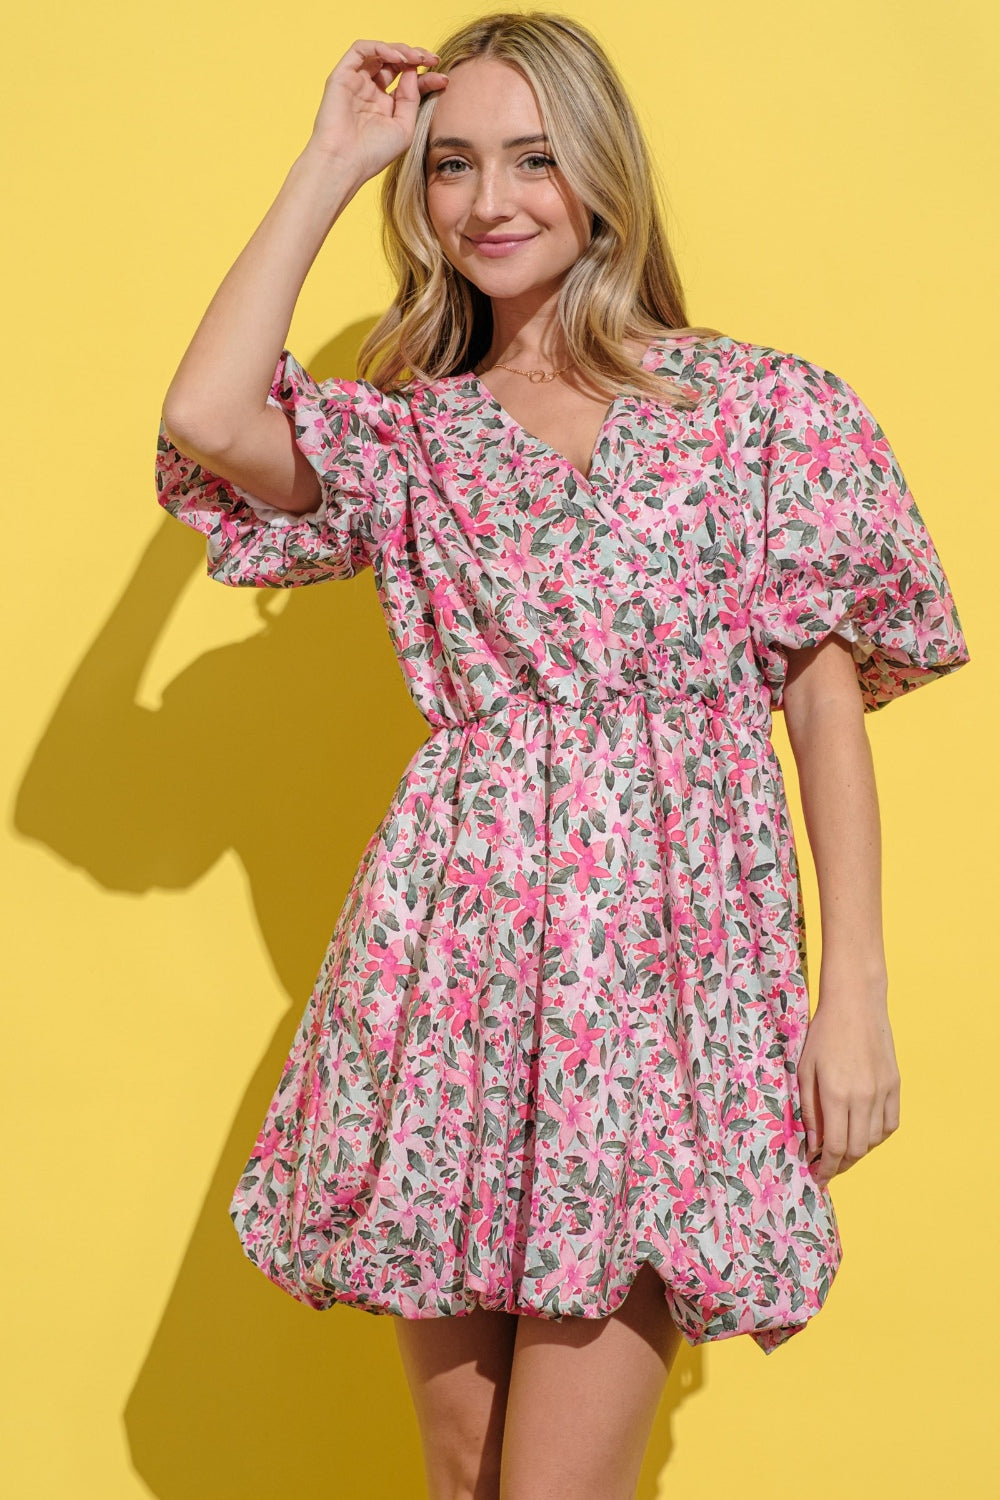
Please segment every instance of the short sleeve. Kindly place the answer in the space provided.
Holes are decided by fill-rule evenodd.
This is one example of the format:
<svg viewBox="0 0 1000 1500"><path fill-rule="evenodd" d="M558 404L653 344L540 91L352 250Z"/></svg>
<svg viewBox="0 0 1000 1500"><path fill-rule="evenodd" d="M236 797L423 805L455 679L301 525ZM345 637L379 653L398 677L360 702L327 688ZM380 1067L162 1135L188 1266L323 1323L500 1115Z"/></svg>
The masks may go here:
<svg viewBox="0 0 1000 1500"><path fill-rule="evenodd" d="M956 607L941 561L885 434L857 393L836 375L795 355L782 355L771 397L773 404L763 442L764 534L763 560L750 601L750 627L757 658L775 709L781 707L788 665L786 649L812 648L834 632L850 641L865 713L876 710L894 699L969 662L969 655Z"/></svg>
<svg viewBox="0 0 1000 1500"><path fill-rule="evenodd" d="M280 407L294 424L295 442L313 466L320 481L321 497L317 511L300 515L280 511L181 453L167 436L161 419L155 468L158 502L169 514L206 536L208 576L232 586L289 587L351 577L373 564L375 557L402 523L407 495L409 407L402 394L387 394L364 380L331 379L318 383L286 348L278 360L267 403Z"/></svg>

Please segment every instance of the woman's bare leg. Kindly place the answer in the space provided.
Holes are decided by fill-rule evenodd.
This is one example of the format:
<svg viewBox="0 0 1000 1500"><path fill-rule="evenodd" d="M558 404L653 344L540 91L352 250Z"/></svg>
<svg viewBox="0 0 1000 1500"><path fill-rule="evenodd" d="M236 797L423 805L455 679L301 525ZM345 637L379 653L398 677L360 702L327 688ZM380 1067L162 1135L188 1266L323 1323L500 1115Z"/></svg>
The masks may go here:
<svg viewBox="0 0 1000 1500"><path fill-rule="evenodd" d="M516 1314L486 1310L477 1304L469 1315L412 1320L394 1317L396 1335L421 1434L429 1500L497 1500L507 1395L519 1318Z"/></svg>
<svg viewBox="0 0 1000 1500"><path fill-rule="evenodd" d="M519 1317L503 1438L500 1500L633 1500L659 1401L682 1337L669 1314L663 1281L649 1263L642 1263L628 1297L617 1311L604 1319Z"/></svg>

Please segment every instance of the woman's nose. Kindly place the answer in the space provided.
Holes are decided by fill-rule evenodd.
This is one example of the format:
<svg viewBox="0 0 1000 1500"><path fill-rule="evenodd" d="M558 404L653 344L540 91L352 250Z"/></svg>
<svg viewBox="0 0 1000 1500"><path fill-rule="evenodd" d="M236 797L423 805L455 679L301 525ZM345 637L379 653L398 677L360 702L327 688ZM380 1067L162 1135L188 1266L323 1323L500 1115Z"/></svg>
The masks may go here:
<svg viewBox="0 0 1000 1500"><path fill-rule="evenodd" d="M476 212L491 217L503 212L510 205L512 197L510 179L501 167L484 167L479 173L474 194L473 207Z"/></svg>

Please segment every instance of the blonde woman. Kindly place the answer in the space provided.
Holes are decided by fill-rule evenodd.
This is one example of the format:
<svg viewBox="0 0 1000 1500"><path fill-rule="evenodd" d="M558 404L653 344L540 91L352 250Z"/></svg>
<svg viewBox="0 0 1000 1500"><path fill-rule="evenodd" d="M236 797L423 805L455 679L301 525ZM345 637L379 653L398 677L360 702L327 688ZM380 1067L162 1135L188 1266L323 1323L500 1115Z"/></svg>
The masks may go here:
<svg viewBox="0 0 1000 1500"><path fill-rule="evenodd" d="M632 1496L663 1385L678 1347L748 1335L770 1354L821 1309L842 1256L829 1182L898 1128L900 1084L887 1010L877 800L863 716L969 660L942 566L882 429L849 384L806 358L689 325L642 135L620 79L594 36L564 15L492 14L462 27L434 53L412 43L356 40L329 74L311 137L199 325L165 399L156 468L160 504L207 537L210 576L233 586L286 587L371 573L407 684L429 727L363 857L231 1210L246 1255L284 1290L319 1310L339 1301L392 1316L420 1424L431 1498L621 1500ZM360 353L364 377L315 380L284 345L297 298L317 252L358 187L382 171L385 244L398 294ZM817 1007L810 1022L803 917L792 828L769 728L775 708L785 713L820 890L825 947Z"/></svg>

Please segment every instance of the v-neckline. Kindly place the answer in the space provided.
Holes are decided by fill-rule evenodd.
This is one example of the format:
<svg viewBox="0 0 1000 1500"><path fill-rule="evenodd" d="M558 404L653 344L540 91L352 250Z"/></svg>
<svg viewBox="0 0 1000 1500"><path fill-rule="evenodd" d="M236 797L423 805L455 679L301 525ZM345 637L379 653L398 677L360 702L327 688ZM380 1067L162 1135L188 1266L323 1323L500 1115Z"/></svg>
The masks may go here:
<svg viewBox="0 0 1000 1500"><path fill-rule="evenodd" d="M617 418L619 407L630 399L637 399L637 392L620 392L611 402L606 412L591 453L589 464L589 472L586 476L561 452L527 429L502 405L474 371L470 369L460 378L466 380L524 441L531 443L557 459L568 470L588 494L593 492L595 480L595 470L601 445L607 432ZM647 360L660 342L659 337L648 345L640 360L640 367L645 369Z"/></svg>

